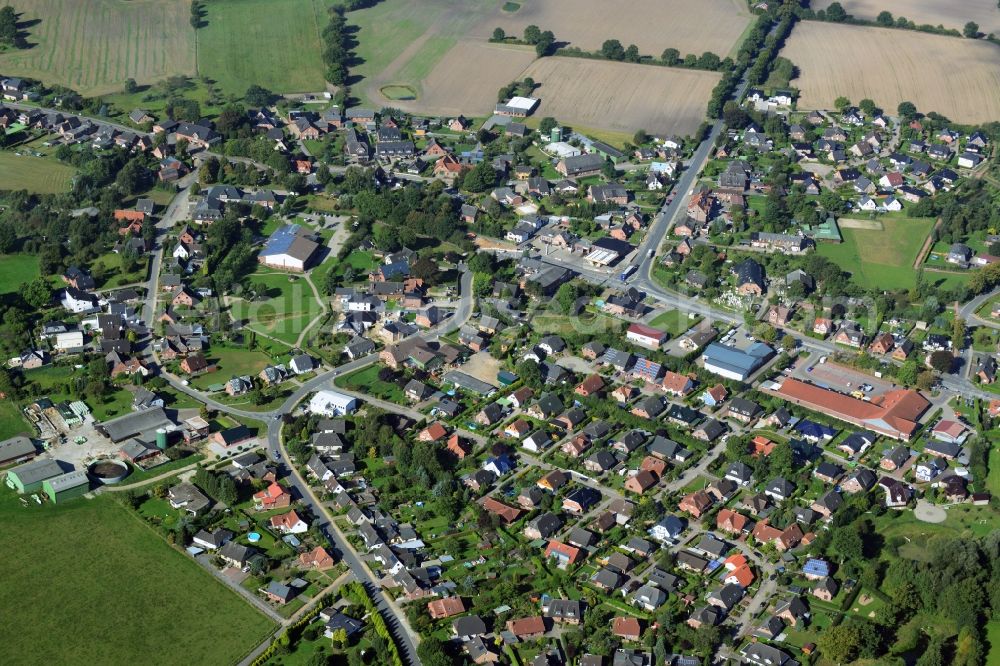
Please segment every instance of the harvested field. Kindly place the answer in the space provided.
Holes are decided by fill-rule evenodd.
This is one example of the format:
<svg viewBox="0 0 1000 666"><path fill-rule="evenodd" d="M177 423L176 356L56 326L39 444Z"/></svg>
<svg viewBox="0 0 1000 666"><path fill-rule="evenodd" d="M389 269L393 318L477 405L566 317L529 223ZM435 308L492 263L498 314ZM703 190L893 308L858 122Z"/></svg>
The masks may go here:
<svg viewBox="0 0 1000 666"><path fill-rule="evenodd" d="M350 71L365 82L355 90L375 106L391 101L378 91L387 86L409 86L417 89L420 97L409 109L443 114L469 111L465 104L475 100L474 112L483 113L490 109L480 106L480 98L493 106L497 89L514 79L531 60L527 55L491 50L503 47L486 42L498 26L513 36L521 36L525 27L534 23L544 30L552 30L558 41L589 50L598 50L606 39L617 38L625 45L635 43L642 53L658 57L668 46L678 49L682 55L712 51L723 57L731 53L751 22L744 0L632 0L627 3L609 3L598 0L525 0L515 12L487 0L384 0L371 7L348 13L349 23L358 26L357 62ZM443 101L430 98L441 93ZM526 47L522 51L533 54L532 49Z"/></svg>
<svg viewBox="0 0 1000 666"><path fill-rule="evenodd" d="M638 127L659 135L671 134L690 135L694 133L705 116L707 103L719 78L717 73L585 59L550 57L538 60L523 73L541 84L535 93L542 101L536 116L553 116L566 123L632 134Z"/></svg>
<svg viewBox="0 0 1000 666"><path fill-rule="evenodd" d="M141 84L150 83L178 74L191 75L195 73L194 31L189 23L190 3L186 0L90 0L86 3L63 0L12 0L10 4L20 13L21 22L38 21L26 29L30 48L0 54L0 71L7 75L29 77L70 87L84 94L100 94L120 90L127 78L133 78Z"/></svg>
<svg viewBox="0 0 1000 666"><path fill-rule="evenodd" d="M994 0L961 0L961 2L952 2L945 0L894 0L890 3L883 0L840 0L840 3L847 13L858 19L874 21L881 11L890 11L894 18L903 17L920 25L944 26L945 28L961 30L967 21L975 21L980 27L980 31L987 34L992 32L1000 35L1000 13ZM810 6L816 10L825 9L836 0L814 0Z"/></svg>
<svg viewBox="0 0 1000 666"><path fill-rule="evenodd" d="M535 58L534 52L526 48L469 41L464 41L457 44L420 84L416 84L417 100L387 100L383 103L408 111L439 115L488 115L497 101L497 90L520 76ZM383 88L380 95L384 96L387 91Z"/></svg>
<svg viewBox="0 0 1000 666"><path fill-rule="evenodd" d="M536 24L543 30L553 30L557 40L587 50L598 50L606 39L617 39L625 45L635 43L642 53L658 57L666 47L674 47L683 54L711 51L723 57L730 53L750 20L746 3L739 0L631 0L626 3L616 3L603 0L529 0L514 14L500 12L489 25L489 31L498 26L510 34L520 36L528 25Z"/></svg>
<svg viewBox="0 0 1000 666"><path fill-rule="evenodd" d="M837 97L844 96L855 102L869 97L885 109L894 110L901 101L912 101L922 113L936 111L957 122L976 123L994 120L1000 116L1000 49L991 43L901 30L801 21L794 29L781 55L791 60L800 70L800 76L791 83L802 91L798 106L802 109L832 108Z"/></svg>

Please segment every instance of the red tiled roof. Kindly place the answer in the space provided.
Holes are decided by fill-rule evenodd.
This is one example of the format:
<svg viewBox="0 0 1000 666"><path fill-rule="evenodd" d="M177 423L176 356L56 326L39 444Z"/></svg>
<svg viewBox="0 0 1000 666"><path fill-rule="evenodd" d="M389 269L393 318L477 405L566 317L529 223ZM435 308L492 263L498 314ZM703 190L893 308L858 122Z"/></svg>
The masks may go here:
<svg viewBox="0 0 1000 666"><path fill-rule="evenodd" d="M459 597L447 597L432 601L427 604L428 610L432 618L436 619L445 618L464 612L466 609L463 600Z"/></svg>
<svg viewBox="0 0 1000 666"><path fill-rule="evenodd" d="M631 617L626 617L620 616L613 619L612 628L612 633L617 636L624 637L637 637L641 635L641 626L638 619Z"/></svg>
<svg viewBox="0 0 1000 666"><path fill-rule="evenodd" d="M483 508L489 512L500 516L505 522L510 523L516 520L521 515L521 510L507 505L490 497L483 501Z"/></svg>
<svg viewBox="0 0 1000 666"><path fill-rule="evenodd" d="M659 340L663 339L666 335L664 332L658 329L647 326L637 323L633 323L628 327L627 332Z"/></svg>
<svg viewBox="0 0 1000 666"><path fill-rule="evenodd" d="M545 625L543 617L539 616L531 616L533 617L518 618L507 622L507 629L516 636L529 636L545 633Z"/></svg>
<svg viewBox="0 0 1000 666"><path fill-rule="evenodd" d="M812 409L893 437L909 437L916 429L919 418L931 405L919 392L905 389L892 390L867 402L794 379L786 379L775 394Z"/></svg>
<svg viewBox="0 0 1000 666"><path fill-rule="evenodd" d="M677 373L669 370L664 377L662 383L664 390L680 394L686 390L691 380L688 376Z"/></svg>
<svg viewBox="0 0 1000 666"><path fill-rule="evenodd" d="M284 527L289 529L302 520L293 509L285 514L276 515L271 517L270 521L271 527L280 528Z"/></svg>
<svg viewBox="0 0 1000 666"><path fill-rule="evenodd" d="M579 560L581 552L579 548L574 547L555 540L550 540L545 551L545 556L550 557L554 552L565 556L570 564L574 564Z"/></svg>

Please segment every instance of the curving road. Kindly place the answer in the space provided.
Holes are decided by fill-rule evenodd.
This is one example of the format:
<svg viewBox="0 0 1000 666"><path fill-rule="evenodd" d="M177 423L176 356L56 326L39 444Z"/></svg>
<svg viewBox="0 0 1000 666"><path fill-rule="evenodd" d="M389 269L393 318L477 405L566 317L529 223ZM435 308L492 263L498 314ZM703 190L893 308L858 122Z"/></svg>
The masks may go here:
<svg viewBox="0 0 1000 666"><path fill-rule="evenodd" d="M261 411L241 410L217 401L208 395L186 384L183 379L167 372L161 372L161 376L175 389L198 400L210 408L234 416L268 421L267 444L269 455L277 463L285 481L294 488L301 500L316 518L315 524L366 589L393 635L405 664L419 664L415 649L420 637L410 628L403 610L384 593L359 555L333 521L332 516L294 466L284 464L288 457L281 439L281 415L293 412L298 404L309 394L332 383L335 377L370 365L378 359L378 354L374 353L321 373L302 384L276 409ZM171 228L188 217L191 186L197 177L193 172L179 182L182 188L171 202L157 224L148 278L144 285L147 291L142 311L143 319L152 333L157 312L157 297L159 293L159 277L164 251L163 238ZM454 312L438 325L415 335L428 340L432 340L457 330L471 318L474 305L472 273L462 264L459 281L460 298ZM146 359L154 362L158 360L152 349L151 337L144 351ZM469 438L480 439L475 434L465 433Z"/></svg>

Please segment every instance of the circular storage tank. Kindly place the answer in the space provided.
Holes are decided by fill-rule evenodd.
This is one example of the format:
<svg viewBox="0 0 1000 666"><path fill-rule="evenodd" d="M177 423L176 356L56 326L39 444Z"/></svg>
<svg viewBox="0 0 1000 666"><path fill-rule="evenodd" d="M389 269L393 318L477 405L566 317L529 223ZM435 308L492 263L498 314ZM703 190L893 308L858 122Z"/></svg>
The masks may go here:
<svg viewBox="0 0 1000 666"><path fill-rule="evenodd" d="M88 467L88 471L89 475L101 483L107 485L113 485L119 483L125 479L130 472L129 466L122 461L111 459L102 459L91 463Z"/></svg>
<svg viewBox="0 0 1000 666"><path fill-rule="evenodd" d="M168 434L166 430L162 428L156 430L156 446L159 450L163 451L167 448L168 440Z"/></svg>

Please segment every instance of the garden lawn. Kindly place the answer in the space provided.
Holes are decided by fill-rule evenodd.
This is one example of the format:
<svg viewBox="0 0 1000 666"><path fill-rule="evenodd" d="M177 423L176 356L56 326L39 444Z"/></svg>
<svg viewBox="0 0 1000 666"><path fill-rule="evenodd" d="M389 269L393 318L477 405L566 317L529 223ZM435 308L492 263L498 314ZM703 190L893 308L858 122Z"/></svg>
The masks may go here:
<svg viewBox="0 0 1000 666"><path fill-rule="evenodd" d="M301 333L322 310L321 304L317 301L309 284L301 277L293 281L289 281L289 275L284 273L252 274L248 279L250 283L267 286L268 298L254 301L234 300L232 307L232 315L235 319L246 320L250 329L279 340L290 345L295 345Z"/></svg>
<svg viewBox="0 0 1000 666"><path fill-rule="evenodd" d="M0 151L0 190L25 190L41 194L54 194L68 192L77 170L52 158L38 157L27 155L18 155L10 151Z"/></svg>
<svg viewBox="0 0 1000 666"><path fill-rule="evenodd" d="M0 496L0 548L5 554L5 568L18 574L7 576L0 590L0 603L7 610L1 633L6 653L16 662L27 659L36 663L169 664L188 662L196 654L199 662L216 664L235 663L261 641L274 625L200 566L166 544L157 533L106 495L93 500L74 500L63 505L23 506L6 488Z"/></svg>
<svg viewBox="0 0 1000 666"><path fill-rule="evenodd" d="M0 255L0 294L19 291L20 285L31 281L40 275L38 257L33 255L15 254L13 255ZM0 182L2 182L2 176L0 176Z"/></svg>
<svg viewBox="0 0 1000 666"><path fill-rule="evenodd" d="M863 288L886 289L899 289L912 287L915 283L916 275L913 265L935 221L931 218L911 218L884 216L878 219L884 228L880 230L841 227L844 242L839 244L820 244L817 251L851 274L854 281ZM943 276L929 273L926 277L928 281L935 281Z"/></svg>
<svg viewBox="0 0 1000 666"><path fill-rule="evenodd" d="M381 366L377 365L371 365L335 379L335 385L346 389L368 393L382 399L404 405L406 401L402 389L392 382L385 382L377 377Z"/></svg>
<svg viewBox="0 0 1000 666"><path fill-rule="evenodd" d="M197 388L204 389L213 384L222 384L235 375L243 375L256 376L266 366L272 363L271 359L262 352L248 349L216 345L209 349L206 355L209 361L217 364L217 371L200 375L191 379L191 384Z"/></svg>
<svg viewBox="0 0 1000 666"><path fill-rule="evenodd" d="M700 321L700 317L691 318L686 314L677 310L671 310L662 313L649 322L650 326L667 332L672 337L677 337L695 325Z"/></svg>

